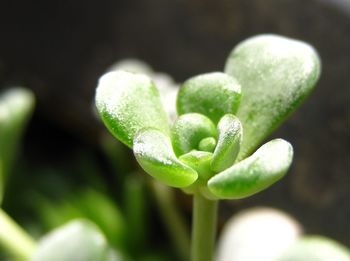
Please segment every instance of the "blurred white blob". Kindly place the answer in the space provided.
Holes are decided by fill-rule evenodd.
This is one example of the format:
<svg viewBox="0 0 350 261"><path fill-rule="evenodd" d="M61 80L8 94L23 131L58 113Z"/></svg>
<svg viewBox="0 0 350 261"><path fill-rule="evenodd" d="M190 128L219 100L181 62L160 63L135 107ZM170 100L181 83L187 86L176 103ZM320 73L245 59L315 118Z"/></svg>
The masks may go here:
<svg viewBox="0 0 350 261"><path fill-rule="evenodd" d="M343 245L329 238L321 236L304 236L289 248L277 261L350 261L350 251Z"/></svg>
<svg viewBox="0 0 350 261"><path fill-rule="evenodd" d="M137 59L129 58L131 59L126 59L118 61L107 69L107 72L119 70L122 70L135 73L140 73L148 75L150 75L154 73L153 69L149 65L142 61Z"/></svg>
<svg viewBox="0 0 350 261"><path fill-rule="evenodd" d="M216 261L270 261L275 260L294 243L296 242L301 233L301 226L298 222L288 215L280 211L270 208L263 208L259 207L243 211L229 220L223 230L218 246L217 257Z"/></svg>
<svg viewBox="0 0 350 261"><path fill-rule="evenodd" d="M151 67L151 66L142 61L135 59L126 59L118 62L110 67L107 71L123 70L129 72L146 74L153 80L159 91L161 96L163 105L165 109L168 114L172 123L176 119L177 115L176 110L176 98L178 90L178 85L171 76L165 73L159 72L155 72Z"/></svg>

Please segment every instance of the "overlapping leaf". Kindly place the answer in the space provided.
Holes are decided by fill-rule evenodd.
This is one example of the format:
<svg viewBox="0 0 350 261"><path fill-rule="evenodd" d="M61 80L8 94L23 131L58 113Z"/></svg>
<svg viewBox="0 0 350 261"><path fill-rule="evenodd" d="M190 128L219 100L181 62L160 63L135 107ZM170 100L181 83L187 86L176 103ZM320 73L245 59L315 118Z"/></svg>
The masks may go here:
<svg viewBox="0 0 350 261"><path fill-rule="evenodd" d="M146 172L169 186L178 187L185 187L190 185L197 179L198 175L195 171L178 160L172 149L170 138L165 135L161 131L150 129L139 132L135 138L133 148L135 156L140 165Z"/></svg>
<svg viewBox="0 0 350 261"><path fill-rule="evenodd" d="M243 125L244 137L239 156L240 160L248 155L298 106L311 91L315 85L319 77L320 71L320 62L316 51L309 45L303 42L294 40L279 36L273 35L262 35L248 39L237 46L230 55L226 63L225 70L226 73L236 78L242 87L242 96L241 103L237 112L237 116Z"/></svg>
<svg viewBox="0 0 350 261"><path fill-rule="evenodd" d="M168 118L162 105L158 90L150 78L145 75L121 71L117 71L108 73L101 77L96 92L96 105L103 121L112 134L121 141L130 147L132 147L134 137L137 132L144 128L152 128L157 129L168 135L169 132Z"/></svg>
<svg viewBox="0 0 350 261"><path fill-rule="evenodd" d="M233 199L242 198L252 195L266 188L281 178L287 171L292 161L293 153L292 146L287 142L281 139L275 139L265 144L252 155L244 160L235 164L231 167L216 175L208 181L208 188L214 195L220 198L229 198Z"/></svg>
<svg viewBox="0 0 350 261"><path fill-rule="evenodd" d="M216 125L221 117L228 113L234 114L236 112L240 102L241 94L241 88L238 82L232 77L226 74L219 72L214 72L196 76L184 82L179 91L177 98L177 110L179 115L194 112L202 114L211 119Z"/></svg>
<svg viewBox="0 0 350 261"><path fill-rule="evenodd" d="M216 128L212 121L207 117L201 114L195 113L189 113L180 116L175 122L172 128L172 142L175 153L179 156L189 152L194 149L198 149L201 140L209 137L213 138L217 138L217 133Z"/></svg>
<svg viewBox="0 0 350 261"><path fill-rule="evenodd" d="M211 167L213 171L218 172L222 171L227 168L231 166L235 161L240 149L240 145L242 141L243 136L241 123L238 118L231 114L227 114L221 118L217 126L219 135L218 142L214 152L213 159L211 163Z"/></svg>

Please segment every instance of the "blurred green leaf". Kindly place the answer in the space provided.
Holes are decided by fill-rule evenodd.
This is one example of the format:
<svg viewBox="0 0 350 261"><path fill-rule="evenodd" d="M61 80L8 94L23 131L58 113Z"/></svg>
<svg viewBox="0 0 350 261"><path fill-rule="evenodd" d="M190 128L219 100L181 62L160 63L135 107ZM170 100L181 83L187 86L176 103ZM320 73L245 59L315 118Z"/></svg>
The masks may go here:
<svg viewBox="0 0 350 261"><path fill-rule="evenodd" d="M31 260L34 261L78 261L104 261L107 259L108 251L108 246L106 240L103 235L94 224L86 220L75 220L53 231L41 239L37 248Z"/></svg>
<svg viewBox="0 0 350 261"><path fill-rule="evenodd" d="M77 210L78 208L83 213L85 217L94 222L103 232L110 243L119 248L125 248L127 231L126 230L127 226L121 211L118 207L116 203L109 198L104 194L95 190L89 189L85 189L75 197L73 203Z"/></svg>
<svg viewBox="0 0 350 261"><path fill-rule="evenodd" d="M1 167L0 174L0 203L1 203L4 190L4 185L6 181L6 177L8 174L15 158L21 136L32 112L34 105L34 96L30 90L22 88L13 88L3 93L0 97L0 163Z"/></svg>
<svg viewBox="0 0 350 261"><path fill-rule="evenodd" d="M149 223L148 220L149 202L148 193L146 193L146 184L140 173L128 173L128 175L126 176L123 188L123 206L124 210L123 214L125 215L126 225L128 228L127 238L128 242L128 250L135 254L139 256L144 247L147 240L147 235Z"/></svg>
<svg viewBox="0 0 350 261"><path fill-rule="evenodd" d="M198 149L200 141L205 138L210 137L217 138L217 133L216 128L212 121L205 116L197 113L189 113L180 116L175 122L171 130L172 144L176 155L179 156L189 152L194 149Z"/></svg>
<svg viewBox="0 0 350 261"><path fill-rule="evenodd" d="M177 159L173 151L170 139L161 132L157 130L148 129L141 132L135 137L133 149L136 158L141 167L149 174L167 185L175 187L186 187L192 184L198 177L197 172L185 165Z"/></svg>
<svg viewBox="0 0 350 261"><path fill-rule="evenodd" d="M187 113L196 112L204 115L208 117L216 124L222 116L229 113L234 114L237 110L240 101L241 93L241 88L238 82L232 77L226 74L219 72L212 73L209 73L193 77L183 83L178 93L177 100L177 110L179 115Z"/></svg>
<svg viewBox="0 0 350 261"><path fill-rule="evenodd" d="M70 195L66 195L64 201L53 204L52 201L47 201L43 198L38 200L39 204L38 210L43 220L43 223L47 225L51 229L55 227L60 226L73 219L80 218L88 219L96 224L106 236L106 237L111 244L121 249L125 248L126 240L126 223L121 211L115 202L102 193L92 189L85 189Z"/></svg>
<svg viewBox="0 0 350 261"><path fill-rule="evenodd" d="M315 85L319 77L320 71L320 62L316 51L308 44L298 41L275 35L262 35L248 39L237 46L231 53L226 63L225 70L226 73L236 78L242 87L242 100L237 112L237 116L240 120L243 126L244 134L244 138L238 158L242 159L248 155L277 127L289 116L311 91Z"/></svg>
<svg viewBox="0 0 350 261"><path fill-rule="evenodd" d="M216 146L211 164L211 169L217 173L224 170L232 165L235 161L240 149L240 145L242 142L242 136L243 136L241 123L237 117L231 114L227 114L221 118L219 122L217 127L219 135L217 146Z"/></svg>
<svg viewBox="0 0 350 261"><path fill-rule="evenodd" d="M224 171L216 175L208 181L208 189L216 196L223 199L237 199L247 197L263 190L271 185L281 178L287 171L292 161L293 153L292 146L287 142L281 139L275 139L261 146L254 154L242 161L237 163Z"/></svg>
<svg viewBox="0 0 350 261"><path fill-rule="evenodd" d="M101 77L96 92L96 105L102 119L107 127L114 136L131 148L135 134L143 128L151 128L158 129L168 136L169 128L168 117L163 108L158 90L150 78L145 75L121 71L107 73Z"/></svg>
<svg viewBox="0 0 350 261"><path fill-rule="evenodd" d="M350 250L344 246L337 242L328 238L320 236L305 236L300 239L293 245L279 258L275 261L350 261Z"/></svg>

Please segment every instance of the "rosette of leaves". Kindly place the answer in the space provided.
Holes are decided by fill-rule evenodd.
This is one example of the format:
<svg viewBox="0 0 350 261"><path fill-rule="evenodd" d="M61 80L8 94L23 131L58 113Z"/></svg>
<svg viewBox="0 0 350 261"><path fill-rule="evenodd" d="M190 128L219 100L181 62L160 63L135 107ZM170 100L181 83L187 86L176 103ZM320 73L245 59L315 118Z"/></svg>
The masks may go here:
<svg viewBox="0 0 350 261"><path fill-rule="evenodd" d="M181 188L188 192L199 193L210 199L234 199L247 197L265 189L278 180L286 173L292 162L293 152L292 146L284 139L275 139L264 144L256 150L269 134L287 118L312 90L316 83L320 72L320 62L317 54L311 46L302 42L274 35L261 35L249 39L239 44L228 57L224 72L208 73L190 78L182 84L177 96L177 119L171 126L162 105L159 93L153 81L145 75L121 71L108 73L101 77L96 92L96 105L103 122L114 136L132 149L138 162L145 172L169 186Z"/></svg>

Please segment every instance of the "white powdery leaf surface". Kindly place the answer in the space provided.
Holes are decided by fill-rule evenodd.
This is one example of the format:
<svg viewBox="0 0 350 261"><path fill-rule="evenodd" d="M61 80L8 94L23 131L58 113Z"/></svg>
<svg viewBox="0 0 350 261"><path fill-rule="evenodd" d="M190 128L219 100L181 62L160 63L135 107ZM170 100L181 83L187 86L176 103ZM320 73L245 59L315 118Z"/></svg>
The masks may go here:
<svg viewBox="0 0 350 261"><path fill-rule="evenodd" d="M265 173L270 173L283 172L288 169L292 161L293 155L293 149L291 145L287 142L281 139L275 139L265 144L260 148L256 151L252 157L256 159L254 165L259 166L259 172L263 168Z"/></svg>
<svg viewBox="0 0 350 261"><path fill-rule="evenodd" d="M264 35L251 38L243 42L234 49L227 62L225 70L228 74L232 75L237 78L242 87L242 99L237 114L243 125L244 132L243 149L240 154L241 158L248 155L254 147L255 147L291 112L311 90L314 86L319 76L320 66L317 54L311 46L302 42L274 35Z"/></svg>
<svg viewBox="0 0 350 261"><path fill-rule="evenodd" d="M133 146L134 154L137 160L141 166L146 172L169 186L180 187L185 187L191 184L196 180L198 176L196 172L178 160L175 155L171 143L170 138L157 130L149 129L142 131L136 135Z"/></svg>
<svg viewBox="0 0 350 261"><path fill-rule="evenodd" d="M141 73L146 75L150 77L154 82L160 93L163 105L168 115L171 122L175 120L177 116L176 109L176 98L179 87L178 85L170 75L166 73L161 72L157 72L152 69L152 67L143 61L136 59L128 58L130 59L125 59L118 62L111 66L107 71L114 71L121 70L134 73Z"/></svg>
<svg viewBox="0 0 350 261"><path fill-rule="evenodd" d="M169 138L166 137L158 132L148 131L150 132L145 132L141 135L136 137L134 144L133 150L136 155L141 158L146 159L152 162L156 162L165 165L170 166L174 164L177 160L175 155L172 150L172 146Z"/></svg>
<svg viewBox="0 0 350 261"><path fill-rule="evenodd" d="M131 145L136 132L143 128L154 128L162 131L165 133L169 133L169 124L167 116L162 106L158 90L148 76L144 75L121 71L106 73L100 78L98 87L96 90L96 105L106 124L117 137L129 145Z"/></svg>

